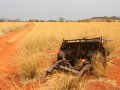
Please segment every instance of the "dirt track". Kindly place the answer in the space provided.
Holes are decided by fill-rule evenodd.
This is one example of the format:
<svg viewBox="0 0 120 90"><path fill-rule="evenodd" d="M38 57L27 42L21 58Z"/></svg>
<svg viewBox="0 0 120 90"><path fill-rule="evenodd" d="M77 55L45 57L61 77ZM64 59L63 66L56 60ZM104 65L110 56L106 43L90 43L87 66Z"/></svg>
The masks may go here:
<svg viewBox="0 0 120 90"><path fill-rule="evenodd" d="M23 37L31 31L34 26L34 24L32 23L28 23L30 24L27 24L23 30L17 30L13 32L12 32L0 37L0 71L9 71L11 73L17 72L17 70L16 65L17 65L16 61L15 61L10 58L12 58L11 56L18 50L19 46L19 44L18 44ZM0 90L2 89L2 90L6 89L3 87L4 83L0 82Z"/></svg>
<svg viewBox="0 0 120 90"><path fill-rule="evenodd" d="M4 35L5 36L0 37L0 71L5 70L7 70L12 73L17 72L17 70L16 65L17 65L16 61L12 60L11 57L18 49L19 48L19 44L18 44L24 36L30 32L34 26L34 24L32 23L28 24L24 29L25 30L17 30L8 34ZM108 67L108 71L107 71L105 79L100 80L96 80L92 82L89 83L87 88L89 88L86 90L120 90L120 57L114 60L111 61L118 64L118 66L117 66L113 64L109 63ZM5 89L7 90L7 88L2 86L5 86L5 84L1 82L0 83L0 90L5 90ZM116 51L116 53L119 57L120 55L120 50Z"/></svg>

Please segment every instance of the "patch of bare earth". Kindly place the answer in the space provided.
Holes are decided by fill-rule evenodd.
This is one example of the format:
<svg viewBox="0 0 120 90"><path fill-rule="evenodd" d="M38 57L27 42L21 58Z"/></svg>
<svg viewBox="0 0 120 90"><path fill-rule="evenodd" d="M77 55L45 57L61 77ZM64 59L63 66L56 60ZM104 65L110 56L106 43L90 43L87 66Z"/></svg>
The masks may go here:
<svg viewBox="0 0 120 90"><path fill-rule="evenodd" d="M111 62L108 62L107 71L105 77L106 78L104 78L93 80L90 81L87 86L87 90L120 90L120 57L119 59L120 54L120 50L118 50L117 52L116 50L116 54L119 56L115 59L111 60Z"/></svg>
<svg viewBox="0 0 120 90"><path fill-rule="evenodd" d="M8 78L7 75L9 72L10 74L11 75L18 72L17 64L16 61L12 60L11 57L19 48L19 44L18 44L22 37L23 38L31 29L32 31L32 29L34 25L33 23L30 23L26 25L25 26L23 30L17 30L13 32L12 32L0 37L0 90L8 90L9 87L10 89L9 85L7 85L6 83L8 79L10 80L14 80L11 78ZM3 80L6 79L6 82ZM9 77L11 77L10 75ZM9 82L7 83L9 84Z"/></svg>

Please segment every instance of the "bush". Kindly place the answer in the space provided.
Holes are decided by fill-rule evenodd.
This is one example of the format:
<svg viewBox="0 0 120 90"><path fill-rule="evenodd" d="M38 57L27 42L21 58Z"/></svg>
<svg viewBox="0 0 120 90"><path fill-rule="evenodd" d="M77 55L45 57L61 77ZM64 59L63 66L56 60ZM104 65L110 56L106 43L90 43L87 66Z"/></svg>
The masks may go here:
<svg viewBox="0 0 120 90"><path fill-rule="evenodd" d="M23 42L25 43L21 46L23 46L18 52L15 56L15 60L18 62L20 69L20 74L19 74L21 78L21 80L26 80L24 81L34 79L42 76L40 75L43 74L50 65L50 61L47 56L43 53L41 53L42 51L41 44L42 43L36 40L29 40L31 41Z"/></svg>
<svg viewBox="0 0 120 90"><path fill-rule="evenodd" d="M45 84L46 87L41 87L40 90L85 90L85 87L86 85L84 81L81 82L77 77L69 74L62 73L59 73L55 74L50 78L49 79Z"/></svg>

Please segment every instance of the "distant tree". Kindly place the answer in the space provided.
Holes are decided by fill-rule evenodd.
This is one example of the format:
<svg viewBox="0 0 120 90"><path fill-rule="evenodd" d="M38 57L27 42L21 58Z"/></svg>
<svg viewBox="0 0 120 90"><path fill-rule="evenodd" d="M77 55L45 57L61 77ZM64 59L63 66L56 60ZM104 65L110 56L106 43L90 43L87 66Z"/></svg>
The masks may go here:
<svg viewBox="0 0 120 90"><path fill-rule="evenodd" d="M0 22L2 22L6 21L6 20L2 18L1 17Z"/></svg>
<svg viewBox="0 0 120 90"><path fill-rule="evenodd" d="M46 22L44 20L40 20L40 22Z"/></svg>
<svg viewBox="0 0 120 90"><path fill-rule="evenodd" d="M81 22L81 20L77 20L76 22Z"/></svg>
<svg viewBox="0 0 120 90"><path fill-rule="evenodd" d="M59 20L61 22L63 22L65 19L62 17L60 17Z"/></svg>
<svg viewBox="0 0 120 90"><path fill-rule="evenodd" d="M19 18L17 19L11 20L15 22L20 22L21 20Z"/></svg>
<svg viewBox="0 0 120 90"><path fill-rule="evenodd" d="M29 22L34 22L36 20L32 19L29 19Z"/></svg>
<svg viewBox="0 0 120 90"><path fill-rule="evenodd" d="M0 22L4 22L8 20L7 19L3 17L4 18L0 18Z"/></svg>
<svg viewBox="0 0 120 90"><path fill-rule="evenodd" d="M49 22L56 22L56 20L49 20Z"/></svg>
<svg viewBox="0 0 120 90"><path fill-rule="evenodd" d="M35 20L33 21L35 22L39 22L39 20L37 19Z"/></svg>
<svg viewBox="0 0 120 90"><path fill-rule="evenodd" d="M110 19L106 19L106 23L107 22L109 23L113 21Z"/></svg>
<svg viewBox="0 0 120 90"><path fill-rule="evenodd" d="M111 16L110 18L115 20L119 20L119 18L115 16Z"/></svg>

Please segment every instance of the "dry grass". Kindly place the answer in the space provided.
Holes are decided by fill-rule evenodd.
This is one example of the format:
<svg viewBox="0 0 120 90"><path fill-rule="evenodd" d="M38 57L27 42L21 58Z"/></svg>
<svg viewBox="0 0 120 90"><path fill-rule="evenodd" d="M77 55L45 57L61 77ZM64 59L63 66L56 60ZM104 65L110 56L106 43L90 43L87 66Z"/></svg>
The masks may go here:
<svg viewBox="0 0 120 90"><path fill-rule="evenodd" d="M69 74L61 73L56 73L58 74L54 74L52 77L48 78L48 80L43 87L40 87L39 90L85 90L86 84L86 82L84 80L80 81L77 77Z"/></svg>
<svg viewBox="0 0 120 90"><path fill-rule="evenodd" d="M108 47L113 54L114 50L120 48L120 42L119 44L120 39L119 34L120 36L120 23L118 22L113 22L109 23L103 22L86 22L82 23L76 22L55 22L57 23L51 22L37 22L39 23L35 23L35 26L33 31L32 31L27 35L26 36L21 43L22 48L18 53L16 56L16 60L17 60L20 67L20 75L23 80L33 79L35 78L39 79L39 77L42 77L45 72L49 67L51 64L50 60L54 57L58 50L63 39L71 39L78 38L89 37L89 38L102 36L113 41L108 42ZM70 75L62 74L56 74L49 78L48 81L41 87L37 89L40 90L75 90L84 89L84 85L75 77ZM53 52L51 52L49 53L48 50ZM52 57L51 55L52 53Z"/></svg>
<svg viewBox="0 0 120 90"><path fill-rule="evenodd" d="M31 45L31 43L26 43L28 44L24 44L24 45L20 51L18 52L14 58L18 63L20 68L20 75L21 79L26 81L27 80L33 79L41 77L42 73L44 73L50 65L50 61L48 61L49 59L45 54L41 54L41 52L40 54L41 48L40 49L37 45ZM33 43L35 44L35 42Z"/></svg>
<svg viewBox="0 0 120 90"><path fill-rule="evenodd" d="M40 41L43 45L41 46L47 45L47 48L48 46L49 48L48 43L54 42L58 42L56 43L61 44L62 40L65 39L72 39L77 38L90 37L88 38L103 36L105 38L112 40L114 40L109 43L109 45L110 47L114 45L113 44L117 46L117 47L119 46L119 42L118 42L120 39L118 36L120 35L120 23L118 22L109 23L103 22L90 22L86 23L70 22L66 23L66 22L61 23L59 22L55 22L57 23L51 22L52 23L47 22L39 23L39 22L34 24L36 25L33 31L30 35L27 36L27 39L31 40L31 39ZM110 48L113 49L115 47ZM112 35L113 34L115 35Z"/></svg>
<svg viewBox="0 0 120 90"><path fill-rule="evenodd" d="M6 34L15 30L22 29L24 28L25 24L28 24L25 22L0 22L0 36Z"/></svg>
<svg viewBox="0 0 120 90"><path fill-rule="evenodd" d="M8 90L8 89L11 90L21 90L21 88L22 84L20 82L19 84L19 79L15 79L18 78L17 74L12 74L8 71L4 69L4 71L3 69L0 73L0 84L4 84L3 85L4 88L1 89L5 90L3 89ZM5 86L7 87L4 87ZM1 87L0 86L0 88L1 88Z"/></svg>

